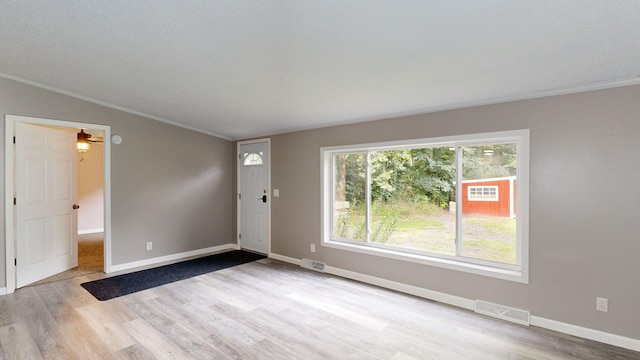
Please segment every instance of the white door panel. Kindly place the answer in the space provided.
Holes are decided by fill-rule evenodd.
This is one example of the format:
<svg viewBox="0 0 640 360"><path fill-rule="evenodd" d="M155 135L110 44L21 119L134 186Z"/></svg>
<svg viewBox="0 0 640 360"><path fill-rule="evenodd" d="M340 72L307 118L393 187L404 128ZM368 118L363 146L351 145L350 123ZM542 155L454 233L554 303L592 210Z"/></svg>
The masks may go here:
<svg viewBox="0 0 640 360"><path fill-rule="evenodd" d="M241 235L240 244L242 248L266 254L269 252L269 225L269 203L270 199L269 194L268 172L269 166L268 142L260 142L262 143L242 144L240 147L240 156L239 160L240 172L240 211Z"/></svg>
<svg viewBox="0 0 640 360"><path fill-rule="evenodd" d="M76 134L72 132L16 122L16 196L17 200L16 213L16 286L20 287L77 266L77 212L73 208L77 194L77 157L75 148Z"/></svg>
<svg viewBox="0 0 640 360"><path fill-rule="evenodd" d="M45 246L46 224L46 218L39 218L25 221L25 236L24 243L26 246L26 255L25 259L27 265L31 266L45 261ZM23 260L21 257L21 263Z"/></svg>
<svg viewBox="0 0 640 360"><path fill-rule="evenodd" d="M71 224L71 215L60 215L53 218L54 228L53 234L54 238L53 241L55 245L54 248L54 254L56 257L68 255L72 253L71 232L70 226Z"/></svg>
<svg viewBox="0 0 640 360"><path fill-rule="evenodd" d="M40 159L26 158L24 161L25 173L26 171L25 178L27 182L25 189L25 206L36 206L45 204L46 200L46 184L44 180L46 176L46 163L44 159Z"/></svg>
<svg viewBox="0 0 640 360"><path fill-rule="evenodd" d="M53 188L54 192L54 196L53 201L58 205L62 205L61 202L68 202L72 200L71 189L70 187L71 183L71 170L72 164L67 160L56 160L52 162L53 168L53 178L54 184Z"/></svg>

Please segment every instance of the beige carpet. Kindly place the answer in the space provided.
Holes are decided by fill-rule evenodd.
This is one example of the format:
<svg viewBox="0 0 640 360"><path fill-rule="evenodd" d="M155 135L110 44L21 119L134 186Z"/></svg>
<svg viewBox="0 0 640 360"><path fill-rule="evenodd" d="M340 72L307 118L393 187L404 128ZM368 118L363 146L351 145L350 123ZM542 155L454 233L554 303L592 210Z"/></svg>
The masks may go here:
<svg viewBox="0 0 640 360"><path fill-rule="evenodd" d="M103 271L104 267L103 239L104 235L103 233L95 233L91 234L78 235L78 267L69 270L38 281L27 286L39 285L69 279Z"/></svg>

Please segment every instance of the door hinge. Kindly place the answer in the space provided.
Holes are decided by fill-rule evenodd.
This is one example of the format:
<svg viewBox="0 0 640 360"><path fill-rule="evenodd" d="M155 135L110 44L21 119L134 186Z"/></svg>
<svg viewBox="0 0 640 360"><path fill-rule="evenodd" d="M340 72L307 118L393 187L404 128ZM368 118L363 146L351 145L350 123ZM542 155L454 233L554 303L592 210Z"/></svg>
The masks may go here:
<svg viewBox="0 0 640 360"><path fill-rule="evenodd" d="M17 200L15 196L13 199L13 205L17 205Z"/></svg>
<svg viewBox="0 0 640 360"><path fill-rule="evenodd" d="M16 136L13 136L13 144L16 144Z"/></svg>
<svg viewBox="0 0 640 360"><path fill-rule="evenodd" d="M241 239L241 234L238 234L238 238Z"/></svg>
<svg viewBox="0 0 640 360"><path fill-rule="evenodd" d="M238 199L241 200L241 195L240 192L238 195Z"/></svg>
<svg viewBox="0 0 640 360"><path fill-rule="evenodd" d="M17 258L14 258L14 266L17 266Z"/></svg>
<svg viewBox="0 0 640 360"><path fill-rule="evenodd" d="M238 159L241 160L242 159L242 155L240 154L238 154ZM15 137L14 138L15 140Z"/></svg>

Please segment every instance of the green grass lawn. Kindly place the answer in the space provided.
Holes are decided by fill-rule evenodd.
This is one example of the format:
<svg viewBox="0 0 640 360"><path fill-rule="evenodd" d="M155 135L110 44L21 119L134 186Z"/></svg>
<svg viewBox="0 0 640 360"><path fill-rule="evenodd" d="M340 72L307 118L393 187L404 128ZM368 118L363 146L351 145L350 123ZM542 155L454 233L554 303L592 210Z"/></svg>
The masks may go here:
<svg viewBox="0 0 640 360"><path fill-rule="evenodd" d="M411 218L404 218L398 221L396 228L396 231L403 232L407 232L429 228L440 228L444 226L444 223L438 219L430 218L413 217Z"/></svg>
<svg viewBox="0 0 640 360"><path fill-rule="evenodd" d="M485 231L490 233L497 234L515 234L516 230L516 224L515 219L494 217L471 217L464 222L469 225L479 225L483 227Z"/></svg>
<svg viewBox="0 0 640 360"><path fill-rule="evenodd" d="M441 254L456 255L455 215L443 210L435 211L430 207L426 213L414 204L394 204L389 206L381 205L374 205L372 209L372 242ZM462 247L461 254L464 256L498 262L514 264L516 260L516 219L467 215L463 217L462 232ZM364 239L364 209L352 209L347 218L343 219L343 235L349 235L354 239Z"/></svg>

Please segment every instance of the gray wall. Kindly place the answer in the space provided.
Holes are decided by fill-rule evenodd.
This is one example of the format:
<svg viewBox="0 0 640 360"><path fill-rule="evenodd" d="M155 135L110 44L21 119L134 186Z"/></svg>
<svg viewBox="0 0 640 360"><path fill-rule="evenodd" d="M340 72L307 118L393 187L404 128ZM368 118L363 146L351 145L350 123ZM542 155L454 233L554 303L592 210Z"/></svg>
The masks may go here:
<svg viewBox="0 0 640 360"><path fill-rule="evenodd" d="M416 116L283 134L272 137L272 187L280 189L280 196L272 201L272 252L295 258L309 258L325 262L332 266L471 299L480 299L530 310L533 315L639 339L640 269L640 187L635 184L640 175L640 85L449 111ZM520 129L531 129L530 204L530 284L522 284L417 264L321 247L320 147L328 146ZM595 296L608 297L609 313L595 312ZM310 243L316 243L316 253L309 253Z"/></svg>
<svg viewBox="0 0 640 360"><path fill-rule="evenodd" d="M639 339L640 329L635 322L638 318L640 259L640 237L636 229L640 213L640 187L633 185L640 174L640 164L635 155L640 153L640 86L620 88L479 107L380 121L284 134L272 137L272 187L281 189L280 197L272 200L272 252L286 256L316 259L337 267L472 299L477 298L530 310L535 315ZM320 244L320 147L326 146L518 129L531 128L530 251L530 281L527 285L317 246L317 253L309 253L309 243ZM112 146L113 265L235 242L234 188L235 170L232 142L216 138L0 78L0 115L9 114L109 125L126 140L121 146ZM595 296L609 297L609 313L596 313ZM0 287L4 286L5 248L0 245ZM143 245L148 241L154 241L154 251L146 252ZM0 134L0 149L4 149L4 134ZM4 170L4 157L2 153L0 167ZM0 187L5 188L2 175Z"/></svg>
<svg viewBox="0 0 640 360"><path fill-rule="evenodd" d="M232 227L232 173L234 169L232 142L80 100L31 86L0 78L0 116L7 114L106 125L112 126L112 133L121 135L124 139L123 144L111 146L112 186L112 261L113 265L210 247L235 242ZM0 178L0 187L4 189L4 123L0 129L0 168L3 174ZM3 241L0 250L0 287L5 287L5 246ZM146 241L153 241L153 250L148 252L145 248ZM0 232L4 238L4 221L1 222ZM0 215L4 220L4 205L0 209Z"/></svg>

